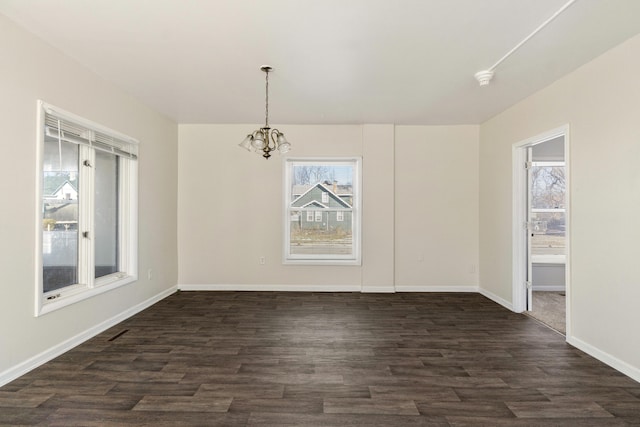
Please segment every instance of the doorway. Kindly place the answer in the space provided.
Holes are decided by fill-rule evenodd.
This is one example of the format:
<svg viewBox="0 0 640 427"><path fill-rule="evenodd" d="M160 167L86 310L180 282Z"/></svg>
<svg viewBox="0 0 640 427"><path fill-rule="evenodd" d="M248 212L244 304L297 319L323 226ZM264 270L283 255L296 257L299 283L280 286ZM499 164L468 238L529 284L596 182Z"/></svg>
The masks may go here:
<svg viewBox="0 0 640 427"><path fill-rule="evenodd" d="M514 310L518 312L524 312L563 334L567 334L569 282L568 255L568 199L568 127L563 127L516 144L513 149L513 216L514 270L513 274Z"/></svg>

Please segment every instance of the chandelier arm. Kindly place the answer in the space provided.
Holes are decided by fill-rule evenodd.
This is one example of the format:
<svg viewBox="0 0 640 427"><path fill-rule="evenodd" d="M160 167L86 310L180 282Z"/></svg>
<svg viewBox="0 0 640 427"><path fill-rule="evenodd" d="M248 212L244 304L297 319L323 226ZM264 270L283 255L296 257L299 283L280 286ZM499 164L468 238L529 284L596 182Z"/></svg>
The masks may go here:
<svg viewBox="0 0 640 427"><path fill-rule="evenodd" d="M276 149L277 149L278 145L277 142L277 138L280 134L280 132L276 129L272 129L270 133L271 142L273 142L273 148L269 147L272 151Z"/></svg>

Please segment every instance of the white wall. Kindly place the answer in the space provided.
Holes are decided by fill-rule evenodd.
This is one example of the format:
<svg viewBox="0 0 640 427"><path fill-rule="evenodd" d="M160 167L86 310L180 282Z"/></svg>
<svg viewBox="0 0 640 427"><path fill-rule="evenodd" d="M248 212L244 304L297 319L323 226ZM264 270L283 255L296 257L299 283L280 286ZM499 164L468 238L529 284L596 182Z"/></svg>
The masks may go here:
<svg viewBox="0 0 640 427"><path fill-rule="evenodd" d="M400 290L417 290L438 287L449 290L469 291L478 286L478 148L479 126L396 126L396 133L396 285Z"/></svg>
<svg viewBox="0 0 640 427"><path fill-rule="evenodd" d="M478 264L478 202L477 198L478 126L410 127L387 125L340 125L332 126L278 125L292 144L291 157L326 156L363 156L363 241L362 266L306 266L282 265L282 158L277 154L267 161L236 146L243 136L260 125L179 125L179 284L186 289L253 289L394 291L394 285L411 286L413 290L474 289L478 283L478 275L470 269ZM416 259L416 250L424 254L422 263ZM266 265L259 265L260 256L266 256ZM446 166L453 157L456 167Z"/></svg>
<svg viewBox="0 0 640 427"><path fill-rule="evenodd" d="M560 291L565 290L565 263L558 264L548 263L533 263L532 268L532 287L533 291ZM535 306L535 300L534 302L534 308Z"/></svg>
<svg viewBox="0 0 640 427"><path fill-rule="evenodd" d="M480 280L482 289L511 302L511 149L513 144L566 124L570 126L570 277L570 330L568 341L640 380L640 344L637 327L640 323L640 311L637 306L640 296L640 274L637 243L640 239L638 220L640 216L640 120L640 36L636 36L546 88L483 124L480 133Z"/></svg>
<svg viewBox="0 0 640 427"><path fill-rule="evenodd" d="M0 15L0 111L2 134L0 145L4 154L3 178L0 182L0 192L3 196L3 207L0 211L2 234L0 241L0 263L2 294L0 301L0 384L34 363L46 359L48 352L62 349L80 335L98 331L105 323L140 304L171 289L177 283L177 125L141 104L111 84L92 73ZM140 140L139 183L139 266L141 281L131 284L39 317L34 317L36 246L36 218L40 216L36 208L35 185L38 175L36 162L37 98ZM153 280L147 280L147 269L153 269ZM16 183L20 184L20 191L16 191Z"/></svg>
<svg viewBox="0 0 640 427"><path fill-rule="evenodd" d="M394 283L395 259L394 234L395 214L395 196L394 191L395 177L394 173L395 163L395 152L394 125L366 125L362 127L363 173L363 218L362 241L363 246L362 285L364 291L392 291Z"/></svg>
<svg viewBox="0 0 640 427"><path fill-rule="evenodd" d="M254 290L263 285L280 286L293 289L297 285L311 285L327 289L360 287L362 268L353 266L319 266L315 267L288 265L282 266L282 212L283 174L282 157L276 153L268 160L240 148L237 143L260 125L179 125L179 224L178 228L179 256L179 285L232 285L231 289L242 289L241 285L248 285ZM358 126L279 126L293 146L292 155L299 156L323 155L362 156L362 129ZM265 265L258 264L261 256L265 256Z"/></svg>

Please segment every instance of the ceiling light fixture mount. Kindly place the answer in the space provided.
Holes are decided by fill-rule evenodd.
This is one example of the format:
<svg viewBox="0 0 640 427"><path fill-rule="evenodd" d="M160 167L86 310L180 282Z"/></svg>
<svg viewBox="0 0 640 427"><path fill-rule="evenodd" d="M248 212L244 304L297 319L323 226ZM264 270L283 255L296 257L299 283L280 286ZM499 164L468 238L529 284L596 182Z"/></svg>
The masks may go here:
<svg viewBox="0 0 640 427"><path fill-rule="evenodd" d="M271 152L277 150L282 154L287 153L291 148L290 144L286 139L283 133L276 129L270 129L269 124L269 73L274 69L268 65L264 65L259 68L265 73L265 126L247 135L243 141L238 145L250 151L254 151L262 154L265 159L271 157Z"/></svg>
<svg viewBox="0 0 640 427"><path fill-rule="evenodd" d="M499 65L527 42L574 3L577 0L570 0L550 17L541 24L531 33L501 58L491 67L488 69L480 71L474 74L474 76L478 81L480 86L487 86L494 76L495 70Z"/></svg>
<svg viewBox="0 0 640 427"><path fill-rule="evenodd" d="M490 70L484 70L478 72L474 75L475 77L478 81L481 87L489 84L494 75L494 72Z"/></svg>

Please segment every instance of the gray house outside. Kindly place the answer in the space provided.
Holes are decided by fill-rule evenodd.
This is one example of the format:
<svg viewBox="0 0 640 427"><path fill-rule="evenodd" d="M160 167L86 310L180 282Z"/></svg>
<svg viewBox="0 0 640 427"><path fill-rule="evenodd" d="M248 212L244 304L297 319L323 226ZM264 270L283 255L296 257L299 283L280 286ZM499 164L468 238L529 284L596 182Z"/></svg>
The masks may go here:
<svg viewBox="0 0 640 427"><path fill-rule="evenodd" d="M291 205L292 211L291 219L292 225L292 230L314 230L350 234L352 230L352 207L350 203L353 197L351 186L340 186L326 182L313 185L299 186L294 186Z"/></svg>

